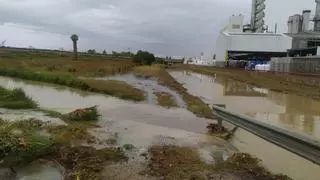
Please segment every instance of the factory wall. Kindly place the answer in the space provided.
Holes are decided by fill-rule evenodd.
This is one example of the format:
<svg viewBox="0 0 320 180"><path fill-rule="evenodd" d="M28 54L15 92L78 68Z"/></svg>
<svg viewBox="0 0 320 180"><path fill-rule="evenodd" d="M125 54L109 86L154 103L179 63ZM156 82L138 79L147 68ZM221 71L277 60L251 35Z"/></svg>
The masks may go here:
<svg viewBox="0 0 320 180"><path fill-rule="evenodd" d="M273 35L263 34L245 34L243 35L233 35L231 36L228 48L229 51L248 51L253 52L251 51L262 52L285 52L289 49L291 48L292 42L292 38L284 35L279 35L271 34Z"/></svg>
<svg viewBox="0 0 320 180"><path fill-rule="evenodd" d="M271 61L271 71L277 72L288 73L305 73L316 74L320 73L320 56L312 56L308 57L294 57L276 58L272 58Z"/></svg>
<svg viewBox="0 0 320 180"><path fill-rule="evenodd" d="M220 34L216 42L215 55L215 65L218 66L224 66L226 59L228 47L229 36L228 36L224 33L220 33Z"/></svg>
<svg viewBox="0 0 320 180"><path fill-rule="evenodd" d="M215 59L216 65L224 64L226 60L228 50L229 51L237 51L242 52L240 51L255 52L287 52L288 49L291 49L292 43L292 38L288 36L284 35L267 34L249 33L233 33L221 32L216 42L216 46L215 51L216 58Z"/></svg>

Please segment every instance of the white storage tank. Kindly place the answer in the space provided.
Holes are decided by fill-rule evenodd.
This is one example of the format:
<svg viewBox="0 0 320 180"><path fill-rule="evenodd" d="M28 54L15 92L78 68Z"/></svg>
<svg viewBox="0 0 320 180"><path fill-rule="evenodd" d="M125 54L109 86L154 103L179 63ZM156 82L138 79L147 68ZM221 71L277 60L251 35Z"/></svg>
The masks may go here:
<svg viewBox="0 0 320 180"><path fill-rule="evenodd" d="M302 31L304 32L309 30L310 18L311 10L304 10L302 14L303 19L302 26Z"/></svg>
<svg viewBox="0 0 320 180"><path fill-rule="evenodd" d="M292 17L292 26L291 33L298 33L302 31L302 16L298 14L294 15Z"/></svg>

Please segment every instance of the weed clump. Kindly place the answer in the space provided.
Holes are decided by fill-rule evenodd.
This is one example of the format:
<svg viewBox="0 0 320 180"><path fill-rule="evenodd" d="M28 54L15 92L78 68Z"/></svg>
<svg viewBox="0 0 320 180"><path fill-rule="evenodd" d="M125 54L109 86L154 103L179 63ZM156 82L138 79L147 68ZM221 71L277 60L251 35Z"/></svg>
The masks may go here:
<svg viewBox="0 0 320 180"><path fill-rule="evenodd" d="M179 107L178 106L173 97L171 94L163 92L156 92L155 95L157 96L157 100L159 105L167 108L175 107Z"/></svg>
<svg viewBox="0 0 320 180"><path fill-rule="evenodd" d="M232 156L225 162L216 166L215 171L221 172L221 171L225 172L229 172L236 175L241 176L245 179L274 180L290 180L292 179L287 176L283 175L276 175L272 174L268 171L260 164L262 160L255 158L248 154L242 153L237 153Z"/></svg>
<svg viewBox="0 0 320 180"><path fill-rule="evenodd" d="M105 162L111 161L115 162L128 160L124 154L123 150L119 148L108 148L97 150L95 148L91 147L80 146L76 147L66 146L55 146L52 151L52 153L47 155L48 158L53 158L61 164L66 170L66 180L83 179L101 179L100 174L104 168Z"/></svg>
<svg viewBox="0 0 320 180"><path fill-rule="evenodd" d="M190 148L185 147L171 146L153 146L148 150L151 156L150 160L148 164L148 168L147 173L153 176L157 177L161 177L165 179L189 179L195 174L204 170L206 166L201 160L197 152Z"/></svg>
<svg viewBox="0 0 320 180"><path fill-rule="evenodd" d="M38 106L36 102L34 101L29 97L28 97L22 89L18 89L8 90L4 88L0 87L0 107L4 108L13 109L30 109L35 108Z"/></svg>
<svg viewBox="0 0 320 180"><path fill-rule="evenodd" d="M67 114L63 115L64 118L71 121L94 121L98 120L98 119L100 115L98 113L97 106L95 106L91 107L82 109L78 109L74 111Z"/></svg>
<svg viewBox="0 0 320 180"><path fill-rule="evenodd" d="M39 132L37 131L37 127L39 127L39 121L35 120L31 120L23 121L15 123L8 122L1 120L0 131L0 158L2 161L0 167L7 166L18 165L22 165L30 162L37 158L41 157L50 151L50 148L53 144L53 140L49 137L41 136ZM15 131L19 131L19 133L15 133Z"/></svg>

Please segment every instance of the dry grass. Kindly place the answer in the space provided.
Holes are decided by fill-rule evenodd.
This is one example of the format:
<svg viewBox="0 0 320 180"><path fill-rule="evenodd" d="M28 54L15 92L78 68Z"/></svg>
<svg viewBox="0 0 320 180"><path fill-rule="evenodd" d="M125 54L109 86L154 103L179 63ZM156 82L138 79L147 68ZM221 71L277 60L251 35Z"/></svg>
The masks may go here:
<svg viewBox="0 0 320 180"><path fill-rule="evenodd" d="M70 74L76 76L103 76L115 74L128 72L135 65L132 60L124 59L98 60L94 59L90 60L84 60L80 58L79 60L75 61L65 58L59 58L55 59L45 58L46 59L26 60L14 60L0 59L0 66L8 68L20 68L34 71L39 72L52 72L55 74Z"/></svg>
<svg viewBox="0 0 320 180"><path fill-rule="evenodd" d="M178 107L178 106L173 97L173 96L168 93L164 92L156 92L155 94L157 97L157 101L159 105L167 108Z"/></svg>
<svg viewBox="0 0 320 180"><path fill-rule="evenodd" d="M139 76L152 77L158 77L161 71L161 66L159 65L153 65L149 66L138 66L133 69L133 73Z"/></svg>
<svg viewBox="0 0 320 180"><path fill-rule="evenodd" d="M123 99L137 101L141 101L145 99L144 94L142 91L124 82L115 80L100 80L88 79L84 79L84 82L90 86L91 91L103 93L121 98Z"/></svg>

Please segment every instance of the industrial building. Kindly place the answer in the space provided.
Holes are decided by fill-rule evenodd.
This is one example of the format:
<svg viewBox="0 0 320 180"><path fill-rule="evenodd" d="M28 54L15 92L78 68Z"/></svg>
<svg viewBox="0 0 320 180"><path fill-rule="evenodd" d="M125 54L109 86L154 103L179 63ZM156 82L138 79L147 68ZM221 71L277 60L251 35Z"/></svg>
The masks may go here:
<svg viewBox="0 0 320 180"><path fill-rule="evenodd" d="M272 58L270 64L271 66L270 71L289 73L317 74L320 73L320 10L320 0L316 0L316 10L315 15L312 19L310 16L311 12L310 10L304 10L301 15L297 14L289 17L288 22L288 32L285 34L292 38L292 42L291 49L289 49L287 57L283 58L276 57ZM313 27L310 27L310 21L313 21Z"/></svg>
<svg viewBox="0 0 320 180"><path fill-rule="evenodd" d="M291 49L292 43L292 38L285 34L280 34L268 32L264 32L267 30L264 23L264 18L265 14L264 11L266 7L265 4L265 0L252 0L252 7L251 24L247 25L244 24L244 16L240 14L241 15L234 15L229 18L229 22L228 26L222 29L216 43L215 54L215 66L224 66L229 65L230 61L238 60L245 60L243 61L253 60L257 59L267 61L271 59L271 57L283 57L287 56L287 50Z"/></svg>

